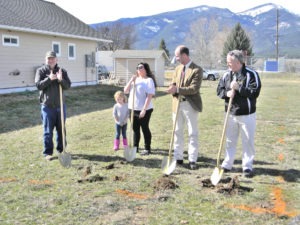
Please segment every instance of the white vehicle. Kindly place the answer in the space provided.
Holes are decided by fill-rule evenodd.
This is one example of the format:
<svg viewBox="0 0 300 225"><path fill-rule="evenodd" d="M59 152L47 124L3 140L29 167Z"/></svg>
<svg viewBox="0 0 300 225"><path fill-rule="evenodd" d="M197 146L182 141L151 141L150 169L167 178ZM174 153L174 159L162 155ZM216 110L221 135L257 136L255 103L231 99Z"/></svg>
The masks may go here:
<svg viewBox="0 0 300 225"><path fill-rule="evenodd" d="M218 79L219 79L219 73L215 71L205 70L203 70L203 79L206 80L210 80L214 81Z"/></svg>

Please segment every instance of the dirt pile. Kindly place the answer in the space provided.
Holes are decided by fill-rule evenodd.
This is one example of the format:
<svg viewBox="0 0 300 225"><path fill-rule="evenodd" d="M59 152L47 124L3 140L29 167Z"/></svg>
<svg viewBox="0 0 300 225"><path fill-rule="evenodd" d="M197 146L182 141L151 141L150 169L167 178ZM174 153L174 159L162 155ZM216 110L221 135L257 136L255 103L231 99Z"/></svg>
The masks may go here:
<svg viewBox="0 0 300 225"><path fill-rule="evenodd" d="M88 176L84 178L78 180L78 183L91 182L89 183L93 182L102 181L104 180L104 177L103 177L98 174L92 176Z"/></svg>
<svg viewBox="0 0 300 225"><path fill-rule="evenodd" d="M242 194L245 192L249 192L253 191L253 189L248 187L245 187L241 186L239 181L238 176L236 176L232 178L230 177L226 177L228 178L223 179L215 186L212 184L209 178L206 178L200 181L202 187L210 188L215 190L219 193L230 194L228 195Z"/></svg>
<svg viewBox="0 0 300 225"><path fill-rule="evenodd" d="M177 186L176 184L173 180L172 181L170 177L162 177L160 178L154 182L153 187L155 191L161 191L169 189L173 189L178 188L178 184Z"/></svg>

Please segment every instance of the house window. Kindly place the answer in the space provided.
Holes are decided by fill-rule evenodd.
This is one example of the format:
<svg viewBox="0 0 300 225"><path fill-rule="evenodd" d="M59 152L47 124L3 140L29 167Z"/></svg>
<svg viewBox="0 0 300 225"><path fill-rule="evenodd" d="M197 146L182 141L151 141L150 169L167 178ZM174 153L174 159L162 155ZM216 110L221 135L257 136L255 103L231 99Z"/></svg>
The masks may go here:
<svg viewBox="0 0 300 225"><path fill-rule="evenodd" d="M55 53L56 51L57 56L60 56L61 54L61 49L60 42L53 42L52 45L52 49Z"/></svg>
<svg viewBox="0 0 300 225"><path fill-rule="evenodd" d="M20 37L16 36L2 35L2 38L3 46L13 46L18 47L19 45L19 38Z"/></svg>
<svg viewBox="0 0 300 225"><path fill-rule="evenodd" d="M68 59L73 60L76 58L76 48L75 44L69 43L68 46Z"/></svg>

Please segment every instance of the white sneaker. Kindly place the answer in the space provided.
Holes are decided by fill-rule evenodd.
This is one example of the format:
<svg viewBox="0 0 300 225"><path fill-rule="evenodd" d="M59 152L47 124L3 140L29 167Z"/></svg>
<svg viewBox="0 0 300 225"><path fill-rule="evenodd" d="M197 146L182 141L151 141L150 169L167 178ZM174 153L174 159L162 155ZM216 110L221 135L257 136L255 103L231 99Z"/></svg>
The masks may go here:
<svg viewBox="0 0 300 225"><path fill-rule="evenodd" d="M51 161L53 159L52 155L46 155L45 158L47 161Z"/></svg>

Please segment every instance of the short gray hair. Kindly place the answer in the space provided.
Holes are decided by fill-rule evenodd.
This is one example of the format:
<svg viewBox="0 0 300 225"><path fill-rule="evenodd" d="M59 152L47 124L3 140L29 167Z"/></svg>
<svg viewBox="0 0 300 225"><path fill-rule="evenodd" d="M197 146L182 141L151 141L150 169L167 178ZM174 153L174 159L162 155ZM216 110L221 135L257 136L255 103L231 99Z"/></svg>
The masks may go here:
<svg viewBox="0 0 300 225"><path fill-rule="evenodd" d="M233 58L238 60L241 64L244 64L245 60L244 62L244 56L243 51L239 50L233 50L231 51L226 55L232 57L233 57Z"/></svg>

